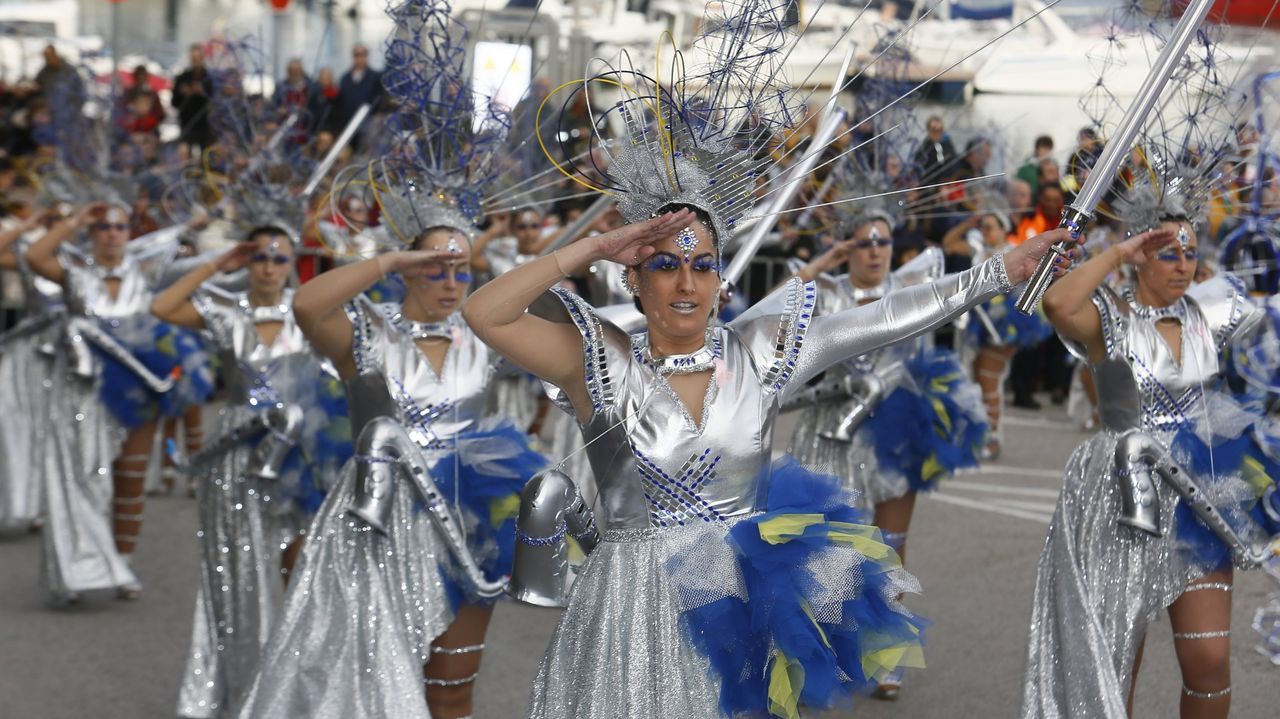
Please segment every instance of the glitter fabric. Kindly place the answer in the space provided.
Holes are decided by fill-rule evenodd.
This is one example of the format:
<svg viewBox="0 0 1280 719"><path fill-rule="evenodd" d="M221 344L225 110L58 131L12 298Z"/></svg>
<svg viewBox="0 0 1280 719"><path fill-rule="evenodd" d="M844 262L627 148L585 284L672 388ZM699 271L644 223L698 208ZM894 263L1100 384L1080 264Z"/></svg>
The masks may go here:
<svg viewBox="0 0 1280 719"><path fill-rule="evenodd" d="M257 675L238 716L242 719L289 717L317 719L382 719L388 717L429 717L422 685L422 666L429 660L431 641L445 630L451 618L437 563L444 560L439 539L425 512L414 511L414 492L398 491L385 537L345 512L354 498L355 460L344 466L340 483L331 491L312 524L280 617L262 656Z"/></svg>
<svg viewBox="0 0 1280 719"><path fill-rule="evenodd" d="M35 275L25 263L25 254L32 243L25 237L19 239L13 249L18 260L26 312L21 324L5 333L8 341L0 341L0 533L25 532L41 512L42 476L39 471L40 459L37 453L46 441L45 436L52 424L49 414L51 389L53 380L51 359L40 352L40 347L58 335L63 317L60 286Z"/></svg>
<svg viewBox="0 0 1280 719"><path fill-rule="evenodd" d="M791 282L720 330L724 368L711 374L702 421L695 422L675 395L658 389L659 378L635 357L630 336L603 321L568 292L551 293L530 310L550 320L575 324L582 331L588 393L597 409L582 425L599 491L604 541L590 556L575 585L532 690L529 716L538 719L671 716L720 717L719 680L711 677L709 660L694 650L679 622L680 609L690 602L697 606L733 590L735 566L722 539L732 524L760 511L767 493L774 423L780 403L788 393L834 363L932 329L994 294L999 289L991 265L983 265L925 287L909 288L871 305L816 319L812 318L813 287ZM695 543L699 552L714 552L723 550L702 564L703 571L677 591L670 564ZM827 567L816 576L835 577L828 586L810 588L812 597L847 597L857 579ZM848 556L836 563L849 570Z"/></svg>
<svg viewBox="0 0 1280 719"><path fill-rule="evenodd" d="M282 548L295 538L305 519L290 499L296 492L303 462L293 462L277 481L267 481L245 474L258 443L242 441L204 467L197 484L201 574L197 593L191 645L178 700L178 716L196 718L234 716L256 672L258 657L268 638L283 587L280 572ZM222 356L227 404L220 409L209 437L220 437L276 403L303 407L308 421L302 435L309 439L332 429L314 424L330 418L316 408L313 388L322 368L291 314L292 292L287 290L278 308L253 308L246 294L231 295L215 289L204 289L192 299ZM256 324L258 319L283 323L271 346L263 345Z"/></svg>
<svg viewBox="0 0 1280 719"><path fill-rule="evenodd" d="M1021 715L1024 719L1085 716L1124 719L1134 657L1151 621L1209 567L1192 566L1178 550L1174 513L1180 500L1167 486L1157 486L1159 522L1165 533L1158 537L1121 525L1121 490L1115 467L1116 432L1105 429L1084 442L1072 455L1039 567L1033 604ZM1207 420L1218 433L1233 422L1207 408L1201 385L1213 381L1219 371L1217 353L1232 331L1248 324L1237 310L1243 297L1220 284L1204 283L1190 291L1181 364L1174 362L1154 323L1131 311L1128 303L1104 287L1095 294L1110 358L1125 361L1133 370L1141 401L1139 426L1167 446L1178 427ZM1117 393L1099 387L1102 417L1123 415L1126 409L1109 406ZM1229 492L1235 478L1215 478L1216 491Z"/></svg>
<svg viewBox="0 0 1280 719"><path fill-rule="evenodd" d="M394 493L392 513L384 536L346 513L355 498L356 463L347 464L309 529L300 571L289 587L284 608L263 655L258 673L240 718L313 717L317 719L374 719L428 716L423 690L422 668L430 656L430 644L453 620L443 579L452 561L428 513L413 509L419 495L405 482ZM384 386L393 402L396 416L432 466L454 450L454 438L477 428L489 398L495 355L460 322L439 374L415 342L407 325L395 321L400 308L359 298L345 308L353 326L353 358L362 376ZM449 495L445 498L457 511L457 498Z"/></svg>

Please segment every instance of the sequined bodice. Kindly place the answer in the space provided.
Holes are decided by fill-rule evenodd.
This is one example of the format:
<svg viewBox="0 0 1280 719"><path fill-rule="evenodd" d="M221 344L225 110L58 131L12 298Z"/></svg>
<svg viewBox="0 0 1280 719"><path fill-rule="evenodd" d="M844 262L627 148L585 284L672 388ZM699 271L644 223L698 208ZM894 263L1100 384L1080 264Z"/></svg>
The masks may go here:
<svg viewBox="0 0 1280 719"><path fill-rule="evenodd" d="M1179 303L1163 312L1154 312L1106 288L1100 289L1093 298L1101 317L1107 358L1124 360L1131 370L1139 392L1141 425L1143 429L1159 432L1171 432L1199 417L1204 412L1203 391L1216 380L1221 370L1219 358L1223 346L1243 325L1252 308L1247 299L1227 278L1218 278L1192 288ZM1157 326L1160 315L1169 315L1181 324L1181 361L1175 363L1174 354ZM1107 404L1124 395L1100 386L1097 391L1103 411L1111 410Z"/></svg>
<svg viewBox="0 0 1280 719"><path fill-rule="evenodd" d="M121 318L148 313L153 296L152 285L154 280L141 263L127 256L122 264L113 268L106 268L94 265L65 262L64 296L69 311L74 314L109 319ZM119 281L118 291L113 298L108 288L108 281L111 277Z"/></svg>
<svg viewBox="0 0 1280 719"><path fill-rule="evenodd" d="M231 401L259 406L298 402L303 394L313 390L320 361L298 327L292 311L292 290L286 290L278 305L259 307L252 306L247 293L230 294L212 287L197 294L193 301L222 357L224 376ZM258 329L260 323L280 323L279 331L270 346L263 342Z"/></svg>
<svg viewBox="0 0 1280 719"><path fill-rule="evenodd" d="M670 527L697 522L725 521L751 513L765 497L776 413L774 392L767 392L749 350L734 329L718 327L721 356L709 379L701 417L692 417L665 377L658 373L636 352L627 337L609 336L605 340L603 373L607 373L607 385L596 392L602 406L583 429L587 438L602 436L587 449L603 500L607 528Z"/></svg>
<svg viewBox="0 0 1280 719"><path fill-rule="evenodd" d="M410 325L400 314L397 305L377 305L362 298L348 305L347 312L354 326L353 350L359 373L380 373L396 406L398 417L415 440L426 449L449 449L447 440L471 426L483 416L492 382L496 357L455 314L448 323L451 342L439 374L411 336Z"/></svg>

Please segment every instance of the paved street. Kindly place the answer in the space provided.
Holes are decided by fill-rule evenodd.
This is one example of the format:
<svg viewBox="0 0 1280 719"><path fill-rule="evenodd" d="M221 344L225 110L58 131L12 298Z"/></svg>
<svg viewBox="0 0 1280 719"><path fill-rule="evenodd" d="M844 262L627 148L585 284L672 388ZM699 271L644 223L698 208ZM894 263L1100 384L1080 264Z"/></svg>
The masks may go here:
<svg viewBox="0 0 1280 719"><path fill-rule="evenodd" d="M1069 427L1057 411L1035 416L1015 411L1007 428L1005 457L981 473L958 478L919 504L909 544L909 564L927 591L909 604L935 622L928 634L928 671L909 676L901 700L894 705L863 700L857 716L917 718L1013 717L1018 701L1025 636L1036 563L1060 480L1058 469L1083 435ZM0 544L0 716L50 719L171 717L189 635L196 570L193 503L185 499L163 499L151 503L136 566L147 588L143 600L132 604L97 595L69 611L47 609L38 588L39 538L33 535ZM503 603L497 611L478 689L478 719L520 717L527 689L558 613ZM1251 719L1275 718L1280 673L1254 651L1255 635L1248 626L1255 608L1274 583L1257 573L1238 578L1235 596L1233 717ZM1138 717L1176 717L1179 681L1167 621L1159 622L1150 637L1138 694Z"/></svg>

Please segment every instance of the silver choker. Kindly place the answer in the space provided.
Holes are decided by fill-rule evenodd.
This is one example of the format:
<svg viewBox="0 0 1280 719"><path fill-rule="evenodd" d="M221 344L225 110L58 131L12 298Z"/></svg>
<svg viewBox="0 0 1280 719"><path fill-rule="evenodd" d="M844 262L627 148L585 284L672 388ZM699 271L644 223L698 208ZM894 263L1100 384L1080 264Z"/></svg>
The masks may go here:
<svg viewBox="0 0 1280 719"><path fill-rule="evenodd" d="M1175 320L1184 325L1186 324L1187 312L1187 303L1185 297L1181 297L1174 304L1164 307L1153 307L1142 304L1136 300L1136 295L1132 288L1124 288L1124 297L1136 316L1154 322L1168 319Z"/></svg>
<svg viewBox="0 0 1280 719"><path fill-rule="evenodd" d="M410 320L398 312L392 318L393 322L410 336L414 340L439 339L447 339L452 340L454 336L454 323L452 314L448 319L438 322L421 322Z"/></svg>
<svg viewBox="0 0 1280 719"><path fill-rule="evenodd" d="M703 347L691 353L672 355L657 358L653 356L647 333L634 338L636 356L642 363L663 375L699 373L713 369L715 360L720 359L722 347L719 333L709 329Z"/></svg>

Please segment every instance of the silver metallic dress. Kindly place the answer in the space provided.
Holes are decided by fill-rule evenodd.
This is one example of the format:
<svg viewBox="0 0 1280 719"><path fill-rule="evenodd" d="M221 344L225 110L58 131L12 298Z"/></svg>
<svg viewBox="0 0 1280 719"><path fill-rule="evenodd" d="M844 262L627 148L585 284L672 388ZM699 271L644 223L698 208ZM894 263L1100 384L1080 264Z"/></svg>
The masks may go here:
<svg viewBox="0 0 1280 719"><path fill-rule="evenodd" d="M59 338L50 411L52 431L47 434L43 453L48 520L44 531L45 581L56 598L74 592L136 585L137 580L123 557L117 552L111 525L112 478L111 469L126 432L100 399L100 359L93 355L82 335L69 331ZM149 316L153 285L164 268L160 262L143 262L128 254L120 266L108 269L89 264L67 252L61 253L65 272L63 290L69 316L123 323L140 316ZM106 285L109 278L119 279L118 293L113 298Z"/></svg>
<svg viewBox="0 0 1280 719"><path fill-rule="evenodd" d="M1239 436L1240 419L1208 389L1220 374L1219 351L1237 333L1248 330L1255 312L1245 296L1222 277L1190 288L1185 298L1165 311L1137 306L1105 286L1096 291L1093 301L1101 317L1107 359L1129 369L1136 384L1140 407L1129 407L1121 384L1133 385L1122 373L1112 388L1105 373L1094 367L1104 428L1077 448L1068 462L1063 486L1039 564L1032 613L1021 715L1025 718L1091 717L1125 719L1133 662L1151 621L1183 593L1189 583L1212 568L1190 560L1179 541L1186 528L1174 517L1181 500L1168 486L1157 487L1158 518L1163 537L1121 525L1122 497L1116 466L1117 426L1135 425L1168 448L1179 430L1204 424L1218 436ZM1176 362L1155 323L1164 316L1178 318L1182 328L1181 362ZM1239 474L1222 473L1212 487L1203 486L1204 493L1222 495L1243 490ZM1083 349L1071 347L1081 357Z"/></svg>
<svg viewBox="0 0 1280 719"><path fill-rule="evenodd" d="M828 398L805 410L792 436L789 452L810 469L842 477L866 507L904 496L909 492L932 486L951 469L951 462L938 460L940 453L932 445L964 455L973 463L974 448L944 445L965 442L969 434L985 435L985 412L980 389L966 378L952 352L933 348L930 336L900 342L841 362L827 371L824 382L848 382L871 375L875 376L878 397ZM944 275L942 251L932 247L887 277L882 286L866 289L854 287L847 275L818 277L817 315L833 314L876 300L896 290L933 281ZM829 437L858 403L871 400L886 404L883 418L874 408L846 443ZM904 407L913 421L904 427L899 421L906 412L890 415L890 408ZM912 432L926 433L919 442L907 441ZM938 437L934 427L947 426L947 436ZM932 352L936 361L923 362L925 352ZM877 422L892 424L878 434ZM888 443L902 445L900 449L878 446ZM955 414L938 421L938 414ZM947 395L944 408L940 394Z"/></svg>
<svg viewBox="0 0 1280 719"><path fill-rule="evenodd" d="M51 426L51 394L53 390L53 341L58 335L64 313L59 286L35 274L26 263L25 257L31 242L24 238L17 242L14 251L18 259L26 310L21 322L0 338L0 533L26 532L42 511L43 480L41 447L46 446L46 436Z"/></svg>
<svg viewBox="0 0 1280 719"><path fill-rule="evenodd" d="M449 563L445 544L425 512L414 509L416 495L405 486L395 493L391 518L383 535L346 512L355 497L357 462L379 460L358 456L345 466L308 530L308 539L240 717L245 718L308 717L312 719L367 719L427 717L422 668L429 661L431 643L453 620L441 568ZM358 436L362 419L391 414L403 425L430 461L454 451L453 437L477 424L484 415L496 356L454 315L442 328L405 320L395 305L376 305L360 297L346 308L354 328L353 353L359 376L347 382L354 432ZM437 373L415 340L443 336L452 338L441 372ZM390 407L379 404L377 396L387 397Z"/></svg>
<svg viewBox="0 0 1280 719"><path fill-rule="evenodd" d="M553 321L574 322L583 337L586 389L595 412L581 425L599 489L603 537L579 575L534 683L528 715L537 719L615 719L619 717L719 718L722 683L681 625L681 612L745 593L727 537L736 523L761 513L770 490L772 436L780 402L821 371L841 361L934 329L1007 285L1000 260L928 285L896 293L877 303L824 317L813 317L815 286L792 281L727 326L713 328L708 343L720 353L699 417L691 416L665 379L645 358L645 336L633 338L600 318L588 304L563 290L540 299L530 310ZM814 576L829 598L861 595L864 578L856 572L833 575L818 570ZM887 605L896 606L892 595L911 588L915 581L899 569L884 590ZM829 568L855 566L850 556L831 556Z"/></svg>
<svg viewBox="0 0 1280 719"><path fill-rule="evenodd" d="M286 476L296 483L298 471L269 482L248 471L257 442L238 441L215 457L203 457L198 486L200 577L196 599L191 648L179 695L178 716L195 718L235 716L239 700L253 679L262 646L267 639L282 592L280 567L282 548L295 538L305 519L292 503ZM206 287L192 299L220 356L226 391L209 436L220 438L252 422L272 407L300 407L312 426L303 425L302 432L308 436L327 431L327 427L313 425L328 419L315 398L322 365L296 323L292 310L292 290L286 290L278 306L252 306L246 293L232 294ZM279 332L270 346L263 343L257 324L280 323Z"/></svg>

